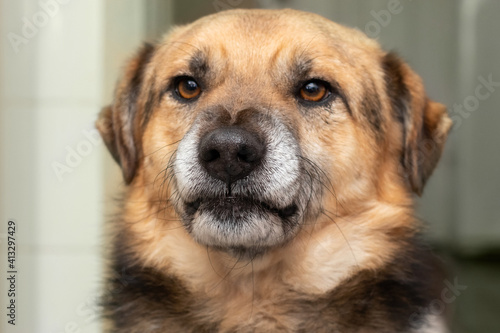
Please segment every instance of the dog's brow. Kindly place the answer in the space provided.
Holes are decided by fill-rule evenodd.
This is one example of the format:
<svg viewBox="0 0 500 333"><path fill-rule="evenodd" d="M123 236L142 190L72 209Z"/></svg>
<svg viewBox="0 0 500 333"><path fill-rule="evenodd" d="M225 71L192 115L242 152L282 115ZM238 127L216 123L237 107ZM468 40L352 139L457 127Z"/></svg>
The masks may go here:
<svg viewBox="0 0 500 333"><path fill-rule="evenodd" d="M200 79L207 75L208 70L209 72L209 67L208 60L206 54L200 51L197 51L191 58L189 61L189 69L193 76L196 78Z"/></svg>
<svg viewBox="0 0 500 333"><path fill-rule="evenodd" d="M308 76L312 69L312 61L311 59L299 58L300 59L295 59L291 67L291 78L293 82L298 82L306 80Z"/></svg>

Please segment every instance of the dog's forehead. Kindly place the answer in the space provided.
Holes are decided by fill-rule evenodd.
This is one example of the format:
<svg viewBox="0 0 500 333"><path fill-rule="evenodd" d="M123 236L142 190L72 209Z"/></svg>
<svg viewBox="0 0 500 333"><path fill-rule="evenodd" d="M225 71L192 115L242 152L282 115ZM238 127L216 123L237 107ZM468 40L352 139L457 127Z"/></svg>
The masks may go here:
<svg viewBox="0 0 500 333"><path fill-rule="evenodd" d="M273 63L277 68L313 60L317 63L335 60L344 64L351 64L354 68L357 63L363 63L364 59L373 58L373 54L380 51L378 44L357 30L345 27L328 20L318 15L290 10L234 10L209 16L181 28L168 36L164 44L170 46L170 56L173 64L187 64L194 61L207 61L220 62L220 66L233 64L238 68L244 68L248 73L253 63L257 69L263 64Z"/></svg>

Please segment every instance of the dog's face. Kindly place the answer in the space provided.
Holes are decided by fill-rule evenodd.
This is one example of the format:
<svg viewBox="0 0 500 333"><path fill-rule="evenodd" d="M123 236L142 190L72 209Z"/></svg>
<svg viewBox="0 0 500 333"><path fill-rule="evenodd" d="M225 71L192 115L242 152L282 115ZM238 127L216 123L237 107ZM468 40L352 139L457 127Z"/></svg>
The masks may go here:
<svg viewBox="0 0 500 333"><path fill-rule="evenodd" d="M180 223L197 243L241 256L253 256L289 242L301 232L310 233L321 221L356 213L376 201L409 204L412 191L420 194L439 157L451 123L443 106L427 100L420 78L394 55L383 52L376 43L357 31L340 26L318 16L294 11L238 11L220 13L176 29L157 45L145 45L130 63L118 88L114 104L103 110L97 124L110 150L123 169L124 177L133 192L155 212L173 207L176 217L164 224Z"/></svg>

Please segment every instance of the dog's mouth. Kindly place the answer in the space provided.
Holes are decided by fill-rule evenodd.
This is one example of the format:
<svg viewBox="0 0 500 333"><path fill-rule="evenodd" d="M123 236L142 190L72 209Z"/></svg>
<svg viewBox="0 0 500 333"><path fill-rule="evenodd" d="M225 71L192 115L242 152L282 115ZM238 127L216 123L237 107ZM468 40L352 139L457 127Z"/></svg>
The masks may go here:
<svg viewBox="0 0 500 333"><path fill-rule="evenodd" d="M267 202L263 202L249 197L239 196L230 196L226 197L201 198L184 203L183 222L187 230L198 243L234 254L238 256L253 257L275 247L283 244L293 235L299 220L299 206L294 203L282 208Z"/></svg>
<svg viewBox="0 0 500 333"><path fill-rule="evenodd" d="M213 198L204 199L200 198L194 201L188 202L185 203L185 211L188 216L193 217L200 211L208 211L223 219L231 219L238 223L238 220L246 217L249 213L258 212L268 212L284 220L291 218L298 212L298 206L294 203L293 203L283 208L279 208L271 204L249 198L238 196L227 196L229 197Z"/></svg>

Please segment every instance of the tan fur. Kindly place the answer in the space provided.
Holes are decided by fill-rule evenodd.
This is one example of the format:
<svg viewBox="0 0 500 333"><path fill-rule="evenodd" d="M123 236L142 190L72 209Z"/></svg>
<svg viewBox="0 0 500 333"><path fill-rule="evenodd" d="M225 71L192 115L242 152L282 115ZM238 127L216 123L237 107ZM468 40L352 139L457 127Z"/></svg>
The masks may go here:
<svg viewBox="0 0 500 333"><path fill-rule="evenodd" d="M384 76L380 63L385 54L374 41L365 37L361 32L341 26L315 15L289 10L280 12L260 11L245 12L231 11L204 18L192 24L174 29L157 47L144 78L147 87L161 90L167 79L185 72L189 55L198 50L210 55L211 66L216 65L217 88L206 93L197 110L215 103L224 103L228 110L242 110L251 105L272 105L280 117L295 130L303 152L329 175L335 194L324 192L322 205L326 213L315 220L305 221L300 231L292 241L252 261L238 260L223 252L209 249L195 242L183 226L169 201L175 190L162 172L197 114L185 114L166 98L157 104L145 129L133 131L140 138L138 151L141 156L136 173L127 190L121 227L130 238L129 246L137 262L181 279L192 293L210 300L202 317L219 316L223 318L220 331L229 331L242 323L253 323L259 332L291 331L295 325L292 319L275 306L273 300L284 299L291 290L310 295L322 295L356 272L365 269L377 269L389 261L402 245L394 242L399 232L412 233L420 227L412 216L412 193L402 174L400 159L403 150L401 129L391 115L391 101L387 94ZM339 112L321 112L309 121L304 121L290 100L279 94L271 77L285 80L290 63L304 51L314 60L313 78L316 74L336 80L348 96L353 114L352 119L339 101L334 104ZM405 66L405 77L415 104L411 108L426 111L424 118L415 111L406 145L416 149L423 120L435 132L440 152L451 123L442 108L433 102L426 107L427 100L420 78ZM369 127L369 122L361 115L367 82L372 82L369 94L378 96L382 121L379 138ZM109 131L109 125L101 120L101 132ZM143 105L147 95L144 89L138 97ZM289 16L301 24L290 24ZM407 159L418 159L414 154Z"/></svg>

